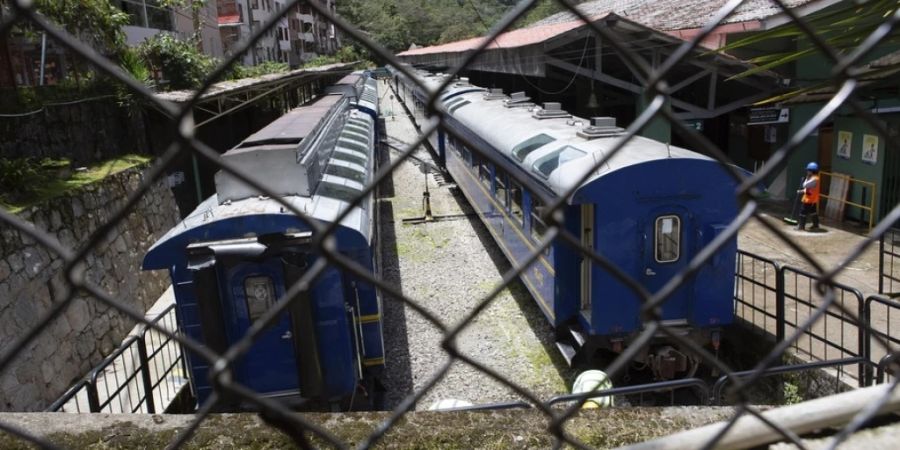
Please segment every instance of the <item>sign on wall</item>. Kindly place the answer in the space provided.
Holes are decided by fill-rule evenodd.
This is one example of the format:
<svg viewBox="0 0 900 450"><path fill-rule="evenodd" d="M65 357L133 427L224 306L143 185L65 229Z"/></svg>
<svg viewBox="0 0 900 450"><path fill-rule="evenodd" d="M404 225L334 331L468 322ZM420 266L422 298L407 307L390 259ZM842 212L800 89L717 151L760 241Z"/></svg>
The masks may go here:
<svg viewBox="0 0 900 450"><path fill-rule="evenodd" d="M852 141L853 133L849 131L838 131L838 143L836 152L837 156L843 159L850 159L851 157Z"/></svg>
<svg viewBox="0 0 900 450"><path fill-rule="evenodd" d="M750 110L748 122L749 125L773 124L779 123L788 123L789 121L790 110L787 108L754 108Z"/></svg>
<svg viewBox="0 0 900 450"><path fill-rule="evenodd" d="M878 144L879 138L877 135L872 135L866 134L863 138L862 161L865 163L871 164L873 165L877 163Z"/></svg>

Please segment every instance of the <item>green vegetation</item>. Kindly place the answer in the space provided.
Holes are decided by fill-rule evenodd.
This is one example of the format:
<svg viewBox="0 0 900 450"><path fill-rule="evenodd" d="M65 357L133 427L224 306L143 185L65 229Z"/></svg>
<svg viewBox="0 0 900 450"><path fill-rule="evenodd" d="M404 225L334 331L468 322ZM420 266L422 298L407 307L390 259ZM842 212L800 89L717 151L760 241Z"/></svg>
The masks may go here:
<svg viewBox="0 0 900 450"><path fill-rule="evenodd" d="M551 448L554 440L548 429L549 419L539 411L505 411L464 413L446 412L418 412L407 415L390 430L376 448L393 449L472 449ZM564 427L568 434L589 447L608 448L637 443L728 418L733 412L728 408L717 408L701 413L698 409L632 408L619 408L607 410L583 410L567 421ZM163 448L172 442L184 425L165 424L171 417L163 415L153 417L163 423L157 426L123 421L103 427L70 427L66 432L52 432L44 437L63 448L107 450L145 448ZM189 449L271 449L294 448L297 444L286 435L261 421L255 414L214 415L206 418L182 448ZM326 429L349 448L358 445L388 418L389 412L338 414L304 413L302 418ZM32 449L32 445L12 435L0 432L0 449ZM330 444L312 433L305 433L311 448L333 448Z"/></svg>
<svg viewBox="0 0 900 450"><path fill-rule="evenodd" d="M483 35L507 12L517 4L519 0L343 0L337 4L339 14L351 23L361 28L380 44L393 51L407 50L412 44L424 46L454 41ZM522 26L532 23L564 9L556 0L539 0L517 25ZM576 0L571 3L581 3L585 0Z"/></svg>
<svg viewBox="0 0 900 450"><path fill-rule="evenodd" d="M72 170L67 159L47 159L37 160L33 158L0 159L0 207L15 213L35 204L60 196L75 189L90 184L127 169L148 163L152 158L143 155L129 154L92 165L83 169Z"/></svg>
<svg viewBox="0 0 900 450"><path fill-rule="evenodd" d="M166 81L166 88L175 90L196 88L201 84L208 74L214 70L217 64L216 59L205 55L199 51L193 42L179 39L169 34L161 33L145 40L137 49L137 53L151 72L161 73Z"/></svg>
<svg viewBox="0 0 900 450"><path fill-rule="evenodd" d="M737 40L717 50L723 53L733 53L737 56L745 58L755 55L746 60L756 66L732 77L738 79L769 70L781 72L788 78L794 78L793 69L795 63L822 53L806 34L803 27L793 22L773 29L752 34L745 38ZM863 4L848 2L811 14L803 19L807 27L815 31L818 38L841 55L845 55L857 47L891 16L895 13L900 6L896 0L873 0ZM824 76L822 80L804 83L783 94L764 100L759 104L780 102L810 92L834 85L834 80ZM865 73L865 77L875 79L891 75L900 70L900 62L887 63ZM879 49L900 44L900 37L895 33L888 36L879 44ZM762 54L755 49L768 44L776 44L786 49L782 51L768 51Z"/></svg>

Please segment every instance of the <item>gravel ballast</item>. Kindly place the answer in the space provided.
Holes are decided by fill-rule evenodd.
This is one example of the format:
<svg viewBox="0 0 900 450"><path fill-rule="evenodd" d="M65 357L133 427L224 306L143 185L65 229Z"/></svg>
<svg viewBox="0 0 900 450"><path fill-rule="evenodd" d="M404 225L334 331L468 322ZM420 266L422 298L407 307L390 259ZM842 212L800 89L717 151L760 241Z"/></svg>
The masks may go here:
<svg viewBox="0 0 900 450"><path fill-rule="evenodd" d="M460 192L440 174L424 173L425 166L411 158L401 164L380 188L379 213L381 230L380 243L382 277L451 329L461 323L497 284L502 283L502 275L511 268L501 251ZM568 392L572 375L553 344L553 332L526 289L517 280L505 289L463 329L454 343L461 353L481 363L541 399ZM443 333L418 312L387 296L384 300L387 406L393 408L414 391L418 392L440 373L450 356L442 347ZM417 404L416 409L426 409L439 399L455 399L480 404L523 399L507 386L465 362L456 360L446 374ZM418 132L386 83L380 82L381 110L386 122L388 145L383 146L382 165L399 157L401 143L416 142ZM423 216L423 194L427 180L434 216L450 216L443 220L413 225L402 223L403 219ZM430 155L421 145L414 154L417 159L434 164Z"/></svg>

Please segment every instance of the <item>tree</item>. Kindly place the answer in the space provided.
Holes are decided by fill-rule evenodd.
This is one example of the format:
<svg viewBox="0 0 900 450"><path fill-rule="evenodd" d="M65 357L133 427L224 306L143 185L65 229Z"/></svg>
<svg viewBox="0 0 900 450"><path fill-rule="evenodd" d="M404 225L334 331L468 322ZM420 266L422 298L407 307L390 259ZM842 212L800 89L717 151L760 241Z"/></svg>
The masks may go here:
<svg viewBox="0 0 900 450"><path fill-rule="evenodd" d="M107 0L84 0L72 1L50 0L35 0L35 8L37 12L102 53L109 55L118 55L125 47L125 37L122 27L130 22L128 15ZM4 7L9 0L0 0ZM26 31L36 31L30 28Z"/></svg>

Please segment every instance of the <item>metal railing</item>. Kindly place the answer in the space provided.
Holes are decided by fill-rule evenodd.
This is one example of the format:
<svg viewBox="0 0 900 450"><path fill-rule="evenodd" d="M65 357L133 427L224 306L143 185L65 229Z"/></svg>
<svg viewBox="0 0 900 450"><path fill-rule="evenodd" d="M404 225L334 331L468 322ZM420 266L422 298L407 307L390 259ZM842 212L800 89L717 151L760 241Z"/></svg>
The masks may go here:
<svg viewBox="0 0 900 450"><path fill-rule="evenodd" d="M45 410L53 412L162 413L159 408L174 399L182 388L187 385L185 363L179 344L173 335L160 332L152 326L160 327L170 333L177 333L176 306L172 305L161 312L156 318L141 326L137 334L126 339L113 353L108 356L83 379L70 388L67 392Z"/></svg>
<svg viewBox="0 0 900 450"><path fill-rule="evenodd" d="M895 366L898 362L890 355L896 355L900 348L900 301L879 296L870 296L865 301L865 319L869 325L869 335L866 341L870 362L877 362L877 367L881 373L878 377L878 383L884 382L884 370L888 368L890 373L897 373L896 367L889 368L883 364L890 363Z"/></svg>
<svg viewBox="0 0 900 450"><path fill-rule="evenodd" d="M823 285L819 277L810 272L785 265L781 270L784 316L782 336L794 336L790 347L795 352L812 360L824 361L839 358L859 357L868 361L866 338L865 307L862 294L856 289L832 282L827 286L835 298L829 302L825 301ZM848 374L856 379L860 386L865 385L865 364L859 363L856 375ZM821 317L809 326L802 326L817 312L822 312ZM839 368L840 376L844 375L843 369Z"/></svg>
<svg viewBox="0 0 900 450"><path fill-rule="evenodd" d="M876 200L877 184L872 182L857 179L845 174L820 171L822 186L829 186L828 192L822 191L821 198L826 200L824 209L820 206L824 202L820 200L819 211L820 216L833 219L841 222L847 214L845 210L847 206L856 207L860 212L859 221L867 223L869 230L873 227L877 210ZM854 185L860 186L861 202L851 201L854 191ZM835 183L837 179L840 183L840 187Z"/></svg>
<svg viewBox="0 0 900 450"><path fill-rule="evenodd" d="M825 369L828 368L838 368L848 365L870 365L869 361L862 357L855 357L835 360L826 360L804 363L793 364L768 368L761 372L757 370L751 370L743 371L721 376L713 385L711 401L714 404L726 404L725 393L725 389L728 384L747 377L754 376L768 377L779 375Z"/></svg>
<svg viewBox="0 0 900 450"><path fill-rule="evenodd" d="M735 316L746 323L772 335L780 342L784 339L783 273L780 265L772 260L739 249L736 260L734 308Z"/></svg>
<svg viewBox="0 0 900 450"><path fill-rule="evenodd" d="M878 285L880 294L892 296L900 296L900 228L892 228L884 233L879 240L879 278Z"/></svg>
<svg viewBox="0 0 900 450"><path fill-rule="evenodd" d="M357 446L367 448L391 439L389 432L447 373L452 363L469 365L519 394L547 417L547 432L558 446L585 448L585 444L565 433L563 424L577 413L590 393L560 409L552 408L518 384L461 352L453 343L460 332L494 301L505 286L499 286L481 298L477 309L463 322L448 326L419 307L419 302L346 259L327 245L336 228L322 226L231 165L219 159L219 153L196 137L191 116L198 101L228 69L302 1L290 0L251 34L202 84L188 101L178 105L162 101L147 87L126 74L113 62L34 10L41 2L8 0L1 3L0 36L9 37L15 27L27 27L46 36L103 75L122 84L130 94L166 114L166 127L175 138L119 209L109 212L108 221L72 248L62 245L54 235L1 208L0 222L27 237L62 261L67 293L43 313L32 328L9 342L0 356L0 372L9 371L12 362L70 306L78 293L84 293L186 348L222 370L211 372L216 390L192 418L191 425L180 430L169 445L176 449L186 443L224 397L237 398L265 411L270 424L308 447L310 435L323 445L346 447L333 431L314 425L276 402L261 397L229 377L226 368L247 352L256 338L290 306L288 300L281 301L231 348L220 354L158 323L149 323L140 312L82 276L81 265L114 227L122 223L153 184L159 182L180 160L194 156L235 177L281 203L288 210L313 225L315 236L311 248L329 262L310 270L289 291L317 277L328 264L377 287L390 299L412 308L438 326L449 362L402 402ZM836 286L837 277L864 251L900 219L900 206L892 205L868 236L846 250L846 254L829 267L823 267L786 232L766 222L755 186L783 171L791 159L810 153L803 146L836 112L851 114L886 142L894 138L889 129L855 93L870 81L861 76L871 53L895 35L900 16L895 9L881 16L871 31L858 36L851 48L837 49L829 44L798 11L787 8L782 0L772 0L801 37L832 69L822 102L813 106L815 112L806 122L790 125L791 135L773 148L766 165L752 175L728 171L736 178L740 210L728 228L672 279L685 281L713 258L719 248L751 220L759 219L772 235L795 251L814 268L809 273L790 271L789 299L798 305L798 311L783 311L790 324L773 350L761 359L754 374L735 382L735 391L748 389L781 361L785 351L803 338L811 345L805 350L818 359L817 348L859 358L867 346L859 343L864 331L844 334L861 309L859 297ZM687 147L706 153L727 168L734 164L728 153L683 121L672 106L680 101L672 96L672 88L688 86L687 80L675 76L678 63L700 58L715 78L718 59L707 58L707 50L700 46L747 1L725 1L683 42L669 35L670 48L643 53L630 42L574 7L568 0L557 3L587 23L584 35L602 40L608 52L619 57L645 108L587 173L593 173L654 121L666 122ZM657 293L635 292L642 304L640 337L605 369L612 379L620 374L657 333L665 333L680 344L691 346L657 315L658 307L677 286L668 286ZM510 30L536 5L538 0L523 0L506 12L475 49L452 60L445 71L452 79L496 43L498 34ZM316 1L302 2L372 54L372 58L389 63L414 80L414 74L398 58L361 30L342 19ZM427 135L440 127L447 112L435 108L437 94L422 86L430 98L426 106L435 120L423 128L423 134L400 153L398 159L377 173L345 212L357 205L425 140ZM125 348L107 361L111 366L117 358L134 363L129 380L137 393L150 393L154 386L138 368L147 368L151 352ZM122 402L132 410L156 409L152 396L123 400L96 392L98 375L74 392L92 385L92 407ZM551 221L541 245L534 249L535 258L557 237L577 245L579 238ZM873 409L863 409L838 432L832 444L836 446L877 412ZM48 438L0 423L0 429L39 447L53 448ZM742 417L761 416L760 410L743 400L723 430L736 426ZM804 448L796 433L771 420L764 425L783 439ZM569 194L544 199L547 219L562 209ZM820 318L840 331L836 346L829 345ZM591 249L579 248L579 253L599 263L607 262ZM516 266L504 274L504 280L514 280L528 265ZM707 364L724 364L702 349L697 349ZM705 445L711 449L722 439L724 432L711 436ZM641 285L625 275L616 275L625 286ZM761 304L745 301L741 306L762 308ZM871 336L885 346L884 337L876 333ZM111 391L120 397L133 388ZM463 137L455 136L470 148L476 147ZM576 73L597 70L578 66ZM857 315L857 328L867 326ZM763 94L781 95L780 89Z"/></svg>

